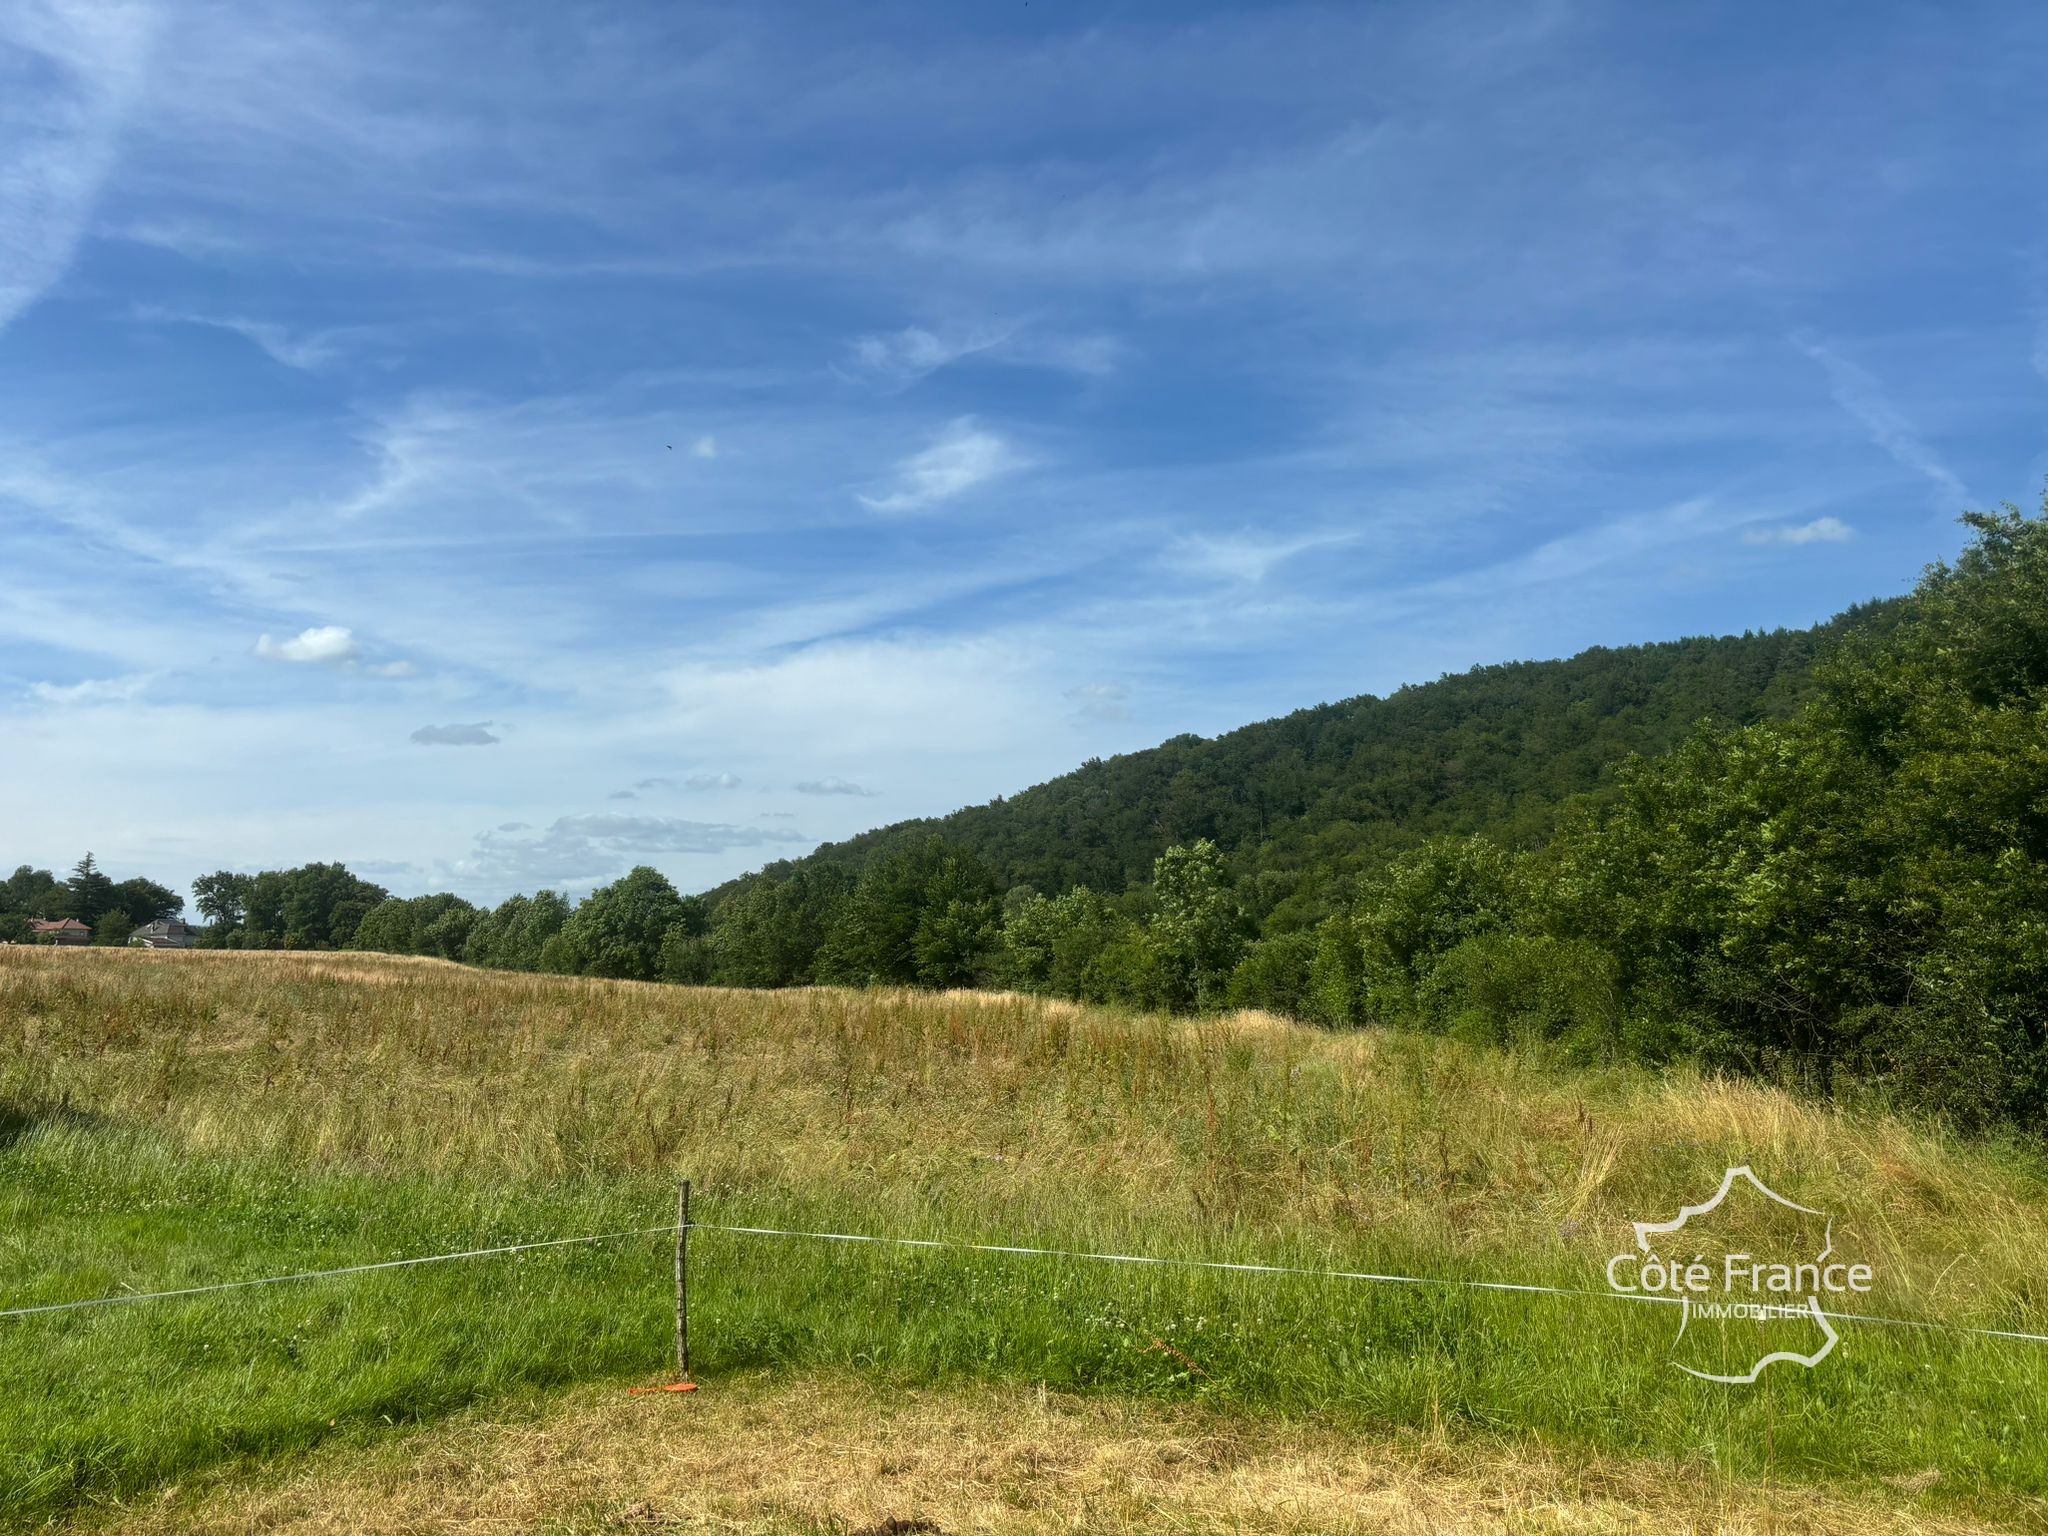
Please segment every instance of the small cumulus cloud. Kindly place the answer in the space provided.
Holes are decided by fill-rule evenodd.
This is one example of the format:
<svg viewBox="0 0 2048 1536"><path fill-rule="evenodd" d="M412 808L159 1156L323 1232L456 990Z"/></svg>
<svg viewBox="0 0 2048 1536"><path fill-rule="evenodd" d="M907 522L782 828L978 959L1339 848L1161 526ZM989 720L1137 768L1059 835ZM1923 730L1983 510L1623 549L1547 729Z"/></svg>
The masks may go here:
<svg viewBox="0 0 2048 1536"><path fill-rule="evenodd" d="M1066 691L1064 696L1074 707L1074 715L1079 719L1108 722L1129 721L1132 717L1127 703L1131 692L1125 684L1106 682L1096 682L1077 686Z"/></svg>
<svg viewBox="0 0 2048 1536"><path fill-rule="evenodd" d="M1804 524L1747 530L1742 534L1743 542L1753 545L1799 546L1817 543L1837 543L1851 539L1853 531L1849 525L1832 516L1825 516Z"/></svg>
<svg viewBox="0 0 2048 1536"><path fill-rule="evenodd" d="M496 744L502 739L487 728L494 722L487 721L472 723L456 723L424 726L412 732L410 738L414 743L427 746L482 746Z"/></svg>
<svg viewBox="0 0 2048 1536"><path fill-rule="evenodd" d="M839 777L827 777L820 779L798 782L794 787L799 793L816 796L845 796L874 797L880 792Z"/></svg>
<svg viewBox="0 0 2048 1536"><path fill-rule="evenodd" d="M310 627L291 638L280 641L265 632L257 642L254 653L263 658L298 664L315 663L333 664L353 660L357 647L351 629L337 625Z"/></svg>
<svg viewBox="0 0 2048 1536"><path fill-rule="evenodd" d="M690 450L693 457L704 460L713 460L719 456L720 448L715 436L709 433L698 436L693 442Z"/></svg>
<svg viewBox="0 0 2048 1536"><path fill-rule="evenodd" d="M45 703L63 706L123 702L135 699L143 692L152 680L148 674L102 679L86 679L70 684L58 684L40 680L29 685L28 694Z"/></svg>
<svg viewBox="0 0 2048 1536"><path fill-rule="evenodd" d="M873 511L891 513L919 511L950 501L981 485L1026 466L1027 461L1000 436L978 426L972 417L961 417L950 423L931 445L903 460L897 467L895 488L878 495L860 495L861 503Z"/></svg>
<svg viewBox="0 0 2048 1536"><path fill-rule="evenodd" d="M381 678L400 679L415 676L419 670L410 660L398 659L376 664L366 664L360 661L360 647L352 631L341 624L310 627L293 636L280 641L267 633L260 636L254 648L256 656L271 660L299 664L327 664Z"/></svg>

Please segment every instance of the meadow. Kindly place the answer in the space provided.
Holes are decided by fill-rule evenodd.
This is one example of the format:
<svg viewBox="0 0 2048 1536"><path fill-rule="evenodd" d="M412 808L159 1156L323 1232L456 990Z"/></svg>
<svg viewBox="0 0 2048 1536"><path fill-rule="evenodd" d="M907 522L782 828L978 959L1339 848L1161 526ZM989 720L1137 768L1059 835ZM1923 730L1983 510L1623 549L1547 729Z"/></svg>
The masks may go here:
<svg viewBox="0 0 2048 1536"><path fill-rule="evenodd" d="M739 991L479 971L431 960L345 954L58 952L0 948L0 1307L150 1290L671 1221L677 1177L693 1179L697 1220L1604 1288L1603 1266L1646 1220L1702 1198L1736 1162L1833 1217L1833 1243L1876 1269L1867 1311L1962 1326L2048 1331L2038 1260L2048 1248L2048 1162L2024 1142L1979 1140L1684 1070L1594 1069L1415 1033L1316 1031L1252 1012L1190 1021L1001 994L839 990ZM1822 1530L2048 1521L2048 1346L1924 1329L1848 1324L1831 1359L1732 1389L1674 1371L1667 1309L1608 1300L820 1243L702 1231L692 1238L692 1359L707 1391L683 1402L786 1481L810 1462L765 1440L778 1412L822 1416L859 1466L885 1421L1004 1444L1012 1507L1084 1443L1227 1443L1277 1469L1344 1447L1490 1489L1599 1486L1726 1513L1788 1488ZM0 1521L244 1528L269 1499L361 1514L370 1488L419 1528L438 1504L391 1465L501 1466L505 1442L632 1405L618 1388L664 1378L672 1328L668 1238L659 1236L0 1323ZM638 1506L581 1489L568 1507L503 1506L503 1523L601 1528ZM846 1488L778 1504L775 1529L844 1528Z"/></svg>

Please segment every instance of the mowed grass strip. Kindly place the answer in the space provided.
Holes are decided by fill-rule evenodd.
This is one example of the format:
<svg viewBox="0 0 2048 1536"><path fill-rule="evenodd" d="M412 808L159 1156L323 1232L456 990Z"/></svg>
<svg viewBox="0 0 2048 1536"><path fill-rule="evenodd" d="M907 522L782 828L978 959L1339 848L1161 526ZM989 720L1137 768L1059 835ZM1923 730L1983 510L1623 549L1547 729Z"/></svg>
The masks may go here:
<svg viewBox="0 0 2048 1536"><path fill-rule="evenodd" d="M263 1531L285 1536L542 1531L567 1536L670 1530L804 1535L917 1531L984 1536L1175 1531L1190 1536L1439 1536L1443 1533L1733 1533L1737 1536L1970 1536L2000 1528L1939 1509L1938 1482L1924 1471L1865 1496L1770 1480L1732 1481L1705 1456L1648 1462L1490 1442L1428 1430L1362 1430L1299 1417L1244 1413L1219 1402L1178 1403L1012 1386L879 1387L869 1376L817 1371L735 1373L691 1398L625 1399L614 1389L584 1387L538 1402L507 1403L361 1448L335 1447L284 1466L220 1477L102 1512L92 1525L114 1536Z"/></svg>
<svg viewBox="0 0 2048 1536"><path fill-rule="evenodd" d="M2044 1323L2035 1264L2048 1228L2037 1156L1799 1102L1757 1086L1628 1071L1570 1072L1539 1059L1410 1036L1330 1036L1252 1015L1195 1024L1002 997L815 991L763 994L487 974L433 962L360 957L0 953L0 1291L16 1303L189 1284L667 1221L678 1173L697 1181L699 1219L1593 1286L1638 1219L1699 1199L1738 1161L1834 1216L1836 1246L1878 1268L1870 1309L2006 1328ZM1868 1498L1938 1468L1930 1499L1948 1510L2031 1519L2048 1484L2048 1347L1857 1327L1819 1371L1775 1370L1754 1390L1692 1382L1668 1366L1669 1315L1616 1302L830 1245L702 1232L693 1241L693 1339L700 1373L854 1368L883 1389L981 1379L1178 1399L1360 1432L1405 1424L1491 1446L1703 1463L1722 1478L1841 1483ZM386 1433L488 1399L577 1379L658 1378L669 1340L668 1250L659 1238L0 1324L0 1486L14 1522L140 1493L210 1465Z"/></svg>

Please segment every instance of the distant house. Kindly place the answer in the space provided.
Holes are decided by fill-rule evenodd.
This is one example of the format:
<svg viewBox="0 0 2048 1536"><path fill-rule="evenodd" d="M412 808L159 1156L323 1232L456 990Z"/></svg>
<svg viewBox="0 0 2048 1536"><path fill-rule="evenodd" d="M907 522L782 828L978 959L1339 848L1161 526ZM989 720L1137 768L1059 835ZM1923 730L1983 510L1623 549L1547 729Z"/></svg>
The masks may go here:
<svg viewBox="0 0 2048 1536"><path fill-rule="evenodd" d="M91 942L91 930L83 923L71 917L58 920L31 920L30 927L34 942L64 945L85 945Z"/></svg>
<svg viewBox="0 0 2048 1536"><path fill-rule="evenodd" d="M177 918L165 918L151 921L136 928L130 938L130 945L156 949L177 949L193 947L200 935L200 929Z"/></svg>

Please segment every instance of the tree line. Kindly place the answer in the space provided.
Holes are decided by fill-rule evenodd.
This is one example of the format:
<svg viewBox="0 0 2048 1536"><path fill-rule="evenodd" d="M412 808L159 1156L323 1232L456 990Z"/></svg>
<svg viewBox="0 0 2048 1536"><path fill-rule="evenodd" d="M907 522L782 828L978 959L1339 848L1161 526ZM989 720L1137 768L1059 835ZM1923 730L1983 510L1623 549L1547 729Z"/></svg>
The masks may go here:
<svg viewBox="0 0 2048 1536"><path fill-rule="evenodd" d="M1082 887L1053 898L1023 886L1002 891L993 872L971 853L933 834L920 843L886 852L857 877L829 866L750 886L715 906L703 896L683 895L659 871L643 866L574 903L554 892L513 896L494 909L480 908L451 893L383 900L365 913L348 945L358 949L435 956L491 967L615 978L756 987L817 984L1016 988L1167 1010L1196 1011L1229 1003L1291 1007L1294 994L1274 995L1266 982L1273 965L1249 963L1261 948L1222 853L1207 839L1162 853L1146 884L1111 900Z"/></svg>

